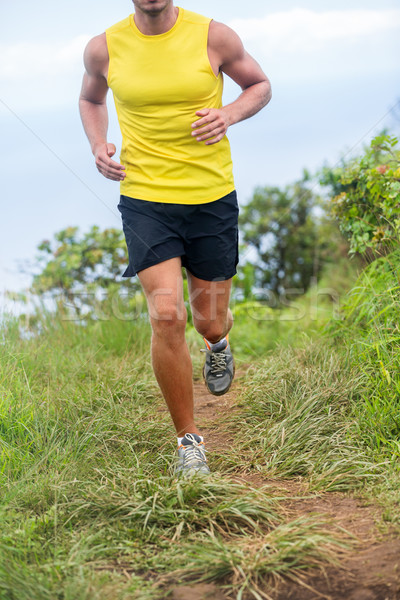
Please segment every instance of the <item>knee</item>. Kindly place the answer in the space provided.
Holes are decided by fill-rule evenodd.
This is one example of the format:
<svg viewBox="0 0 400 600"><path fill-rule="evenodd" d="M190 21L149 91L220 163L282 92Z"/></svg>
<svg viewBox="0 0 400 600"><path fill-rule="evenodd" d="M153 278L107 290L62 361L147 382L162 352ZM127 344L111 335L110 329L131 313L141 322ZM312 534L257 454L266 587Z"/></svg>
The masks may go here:
<svg viewBox="0 0 400 600"><path fill-rule="evenodd" d="M196 329L200 335L201 335L209 341L215 343L227 335L232 327L233 323L233 316L231 310L228 308L227 314L219 316L219 318L209 320L198 318L193 315L193 322Z"/></svg>
<svg viewBox="0 0 400 600"><path fill-rule="evenodd" d="M184 335L187 321L187 314L185 306L178 306L175 304L165 304L156 310L153 308L150 314L151 325L154 334L158 337L165 337L170 338Z"/></svg>
<svg viewBox="0 0 400 600"><path fill-rule="evenodd" d="M213 343L217 342L224 337L227 333L227 327L226 323L216 322L194 321L195 329L196 327L197 332L209 341Z"/></svg>

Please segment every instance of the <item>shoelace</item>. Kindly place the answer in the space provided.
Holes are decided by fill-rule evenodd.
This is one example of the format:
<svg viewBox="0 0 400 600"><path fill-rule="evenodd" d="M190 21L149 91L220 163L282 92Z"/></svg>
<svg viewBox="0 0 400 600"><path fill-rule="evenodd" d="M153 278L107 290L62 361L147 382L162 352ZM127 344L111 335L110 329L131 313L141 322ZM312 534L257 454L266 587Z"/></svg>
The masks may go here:
<svg viewBox="0 0 400 600"><path fill-rule="evenodd" d="M192 442L192 444L187 446L182 446L185 450L184 456L183 458L185 466L195 466L198 461L205 462L207 461L205 454L205 450L199 446L203 445L204 447L204 442L197 442L191 434L186 434L186 438Z"/></svg>
<svg viewBox="0 0 400 600"><path fill-rule="evenodd" d="M225 372L226 368L226 352L222 351L218 353L212 353L211 356L211 370L212 374L217 374Z"/></svg>
<svg viewBox="0 0 400 600"><path fill-rule="evenodd" d="M210 352L211 364L210 368L213 375L221 374L225 372L226 368L226 353L224 350L219 352ZM204 349L201 349L201 352L208 352Z"/></svg>

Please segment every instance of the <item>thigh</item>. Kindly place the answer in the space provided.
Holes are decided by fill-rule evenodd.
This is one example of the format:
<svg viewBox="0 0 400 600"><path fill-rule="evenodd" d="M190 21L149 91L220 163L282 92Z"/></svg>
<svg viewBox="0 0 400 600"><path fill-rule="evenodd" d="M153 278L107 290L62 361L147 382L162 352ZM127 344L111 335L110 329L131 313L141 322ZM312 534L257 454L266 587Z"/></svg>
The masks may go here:
<svg viewBox="0 0 400 600"><path fill-rule="evenodd" d="M177 257L163 262L138 272L138 276L147 300L150 316L152 320L167 320L171 321L180 320L184 320L186 316L186 311L184 303L183 290L182 264L181 259Z"/></svg>
<svg viewBox="0 0 400 600"><path fill-rule="evenodd" d="M187 273L190 304L195 325L204 322L209 323L213 321L225 320L227 316L229 305L232 282L232 278L224 281L211 281L203 280L198 278L188 271Z"/></svg>
<svg viewBox="0 0 400 600"><path fill-rule="evenodd" d="M155 265L176 257L181 257L184 253L184 245L180 234L181 224L178 213L173 219L166 212L166 206L161 203L150 202L128 197L121 195L120 202L117 207L121 213L123 227L129 258L129 264L122 277L132 277L142 270L145 270Z"/></svg>
<svg viewBox="0 0 400 600"><path fill-rule="evenodd" d="M236 273L236 268L238 261L238 208L236 191L216 201L194 207L193 212L187 222L187 229L185 243L185 255L183 259L183 264L191 274L201 280L212 281L230 280Z"/></svg>

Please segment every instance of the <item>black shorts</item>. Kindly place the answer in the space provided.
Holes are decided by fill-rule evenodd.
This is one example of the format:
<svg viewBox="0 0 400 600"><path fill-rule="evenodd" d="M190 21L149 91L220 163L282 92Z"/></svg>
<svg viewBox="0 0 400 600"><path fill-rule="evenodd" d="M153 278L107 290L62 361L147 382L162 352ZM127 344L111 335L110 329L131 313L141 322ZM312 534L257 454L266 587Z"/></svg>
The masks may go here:
<svg viewBox="0 0 400 600"><path fill-rule="evenodd" d="M229 279L235 275L238 262L238 207L236 191L220 199L206 204L189 205L161 203L141 200L121 195L118 208L121 213L123 226L129 257L129 265L121 277L133 277L140 271L175 257L181 257L183 266L197 278L209 281Z"/></svg>

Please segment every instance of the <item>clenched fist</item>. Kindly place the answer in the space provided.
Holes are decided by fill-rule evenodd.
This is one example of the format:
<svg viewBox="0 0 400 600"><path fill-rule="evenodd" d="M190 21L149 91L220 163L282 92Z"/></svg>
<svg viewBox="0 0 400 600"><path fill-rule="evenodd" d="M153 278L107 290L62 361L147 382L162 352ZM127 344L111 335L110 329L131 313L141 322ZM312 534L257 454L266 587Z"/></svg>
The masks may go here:
<svg viewBox="0 0 400 600"><path fill-rule="evenodd" d="M121 181L126 178L125 167L110 159L114 155L116 151L115 145L111 143L99 144L95 149L94 154L97 168L102 175L108 179L115 181Z"/></svg>

